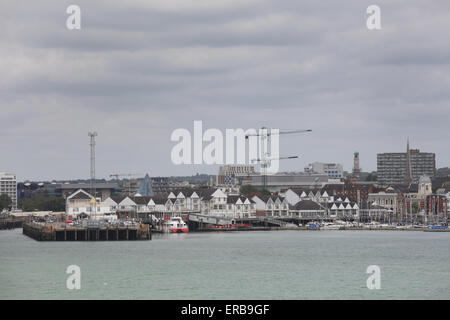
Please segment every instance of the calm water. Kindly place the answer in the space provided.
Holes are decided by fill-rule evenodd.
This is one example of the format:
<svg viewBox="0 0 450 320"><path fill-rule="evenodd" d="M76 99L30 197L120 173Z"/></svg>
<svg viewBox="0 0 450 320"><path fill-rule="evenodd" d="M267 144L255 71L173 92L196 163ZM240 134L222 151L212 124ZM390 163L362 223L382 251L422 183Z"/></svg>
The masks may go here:
<svg viewBox="0 0 450 320"><path fill-rule="evenodd" d="M153 241L135 242L37 242L22 235L20 229L0 232L0 299L225 299L450 299L450 233L400 232L390 231L321 231L317 232L285 231L226 233L194 233L178 235L154 235ZM66 267L73 264L81 267L81 290L66 290ZM366 286L366 268L370 265L378 265L381 269L381 290L369 290Z"/></svg>

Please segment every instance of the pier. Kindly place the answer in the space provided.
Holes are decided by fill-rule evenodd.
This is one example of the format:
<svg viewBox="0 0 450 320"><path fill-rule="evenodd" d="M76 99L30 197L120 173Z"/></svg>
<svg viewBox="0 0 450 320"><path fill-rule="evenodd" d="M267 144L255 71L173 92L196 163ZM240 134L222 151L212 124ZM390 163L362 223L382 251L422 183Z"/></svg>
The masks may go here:
<svg viewBox="0 0 450 320"><path fill-rule="evenodd" d="M23 223L24 219L20 218L0 218L0 230L5 230L10 229L21 228Z"/></svg>
<svg viewBox="0 0 450 320"><path fill-rule="evenodd" d="M147 240L151 240L151 231L149 225L141 224L137 226L104 225L102 226L69 226L64 224L58 223L49 224L32 222L23 223L23 233L29 237L38 241L124 241Z"/></svg>

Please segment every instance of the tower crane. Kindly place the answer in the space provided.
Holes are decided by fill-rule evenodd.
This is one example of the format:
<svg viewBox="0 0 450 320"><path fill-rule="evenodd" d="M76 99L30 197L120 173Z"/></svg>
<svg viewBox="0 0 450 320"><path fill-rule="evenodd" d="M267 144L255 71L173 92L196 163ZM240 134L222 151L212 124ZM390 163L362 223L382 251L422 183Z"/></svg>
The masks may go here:
<svg viewBox="0 0 450 320"><path fill-rule="evenodd" d="M244 137L247 139L252 136L260 137L260 153L261 157L256 159L251 159L252 163L259 162L262 170L263 185L264 189L267 189L267 168L271 163L271 161L276 160L296 159L300 157L296 156L274 157L270 157L266 150L267 140L269 136L276 134L288 134L301 133L312 132L312 129L300 130L281 130L277 132L270 132L266 127L262 127L258 133L252 134L248 134Z"/></svg>

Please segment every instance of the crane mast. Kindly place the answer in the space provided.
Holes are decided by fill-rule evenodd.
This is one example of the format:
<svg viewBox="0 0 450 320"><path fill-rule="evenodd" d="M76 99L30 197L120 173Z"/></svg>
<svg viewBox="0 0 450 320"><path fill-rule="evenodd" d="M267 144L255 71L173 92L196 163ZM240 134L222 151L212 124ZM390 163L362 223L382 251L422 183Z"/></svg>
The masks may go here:
<svg viewBox="0 0 450 320"><path fill-rule="evenodd" d="M300 157L296 156L276 157L270 157L266 149L267 145L268 137L274 134L287 134L302 133L311 132L311 129L303 130L284 130L277 132L273 133L269 131L266 127L262 127L258 133L245 135L246 140L251 136L260 137L260 158L254 159L253 158L252 163L256 162L260 163L262 178L263 187L266 191L267 187L267 168L272 160L281 160L296 159Z"/></svg>

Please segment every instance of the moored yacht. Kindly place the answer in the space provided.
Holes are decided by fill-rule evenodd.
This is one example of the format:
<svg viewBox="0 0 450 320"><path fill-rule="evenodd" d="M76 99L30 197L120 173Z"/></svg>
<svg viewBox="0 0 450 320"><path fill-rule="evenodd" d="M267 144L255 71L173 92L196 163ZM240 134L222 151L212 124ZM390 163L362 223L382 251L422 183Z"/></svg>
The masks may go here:
<svg viewBox="0 0 450 320"><path fill-rule="evenodd" d="M341 225L327 222L326 222L321 226L321 230L339 230L341 227Z"/></svg>

